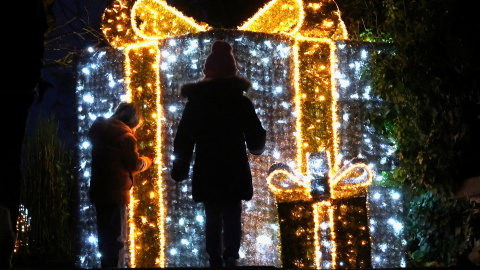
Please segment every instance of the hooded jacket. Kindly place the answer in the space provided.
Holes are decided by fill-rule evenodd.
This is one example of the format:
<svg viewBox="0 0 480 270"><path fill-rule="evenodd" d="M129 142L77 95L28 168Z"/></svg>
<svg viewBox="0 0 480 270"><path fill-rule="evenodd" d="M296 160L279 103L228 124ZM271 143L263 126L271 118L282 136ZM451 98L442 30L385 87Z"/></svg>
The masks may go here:
<svg viewBox="0 0 480 270"><path fill-rule="evenodd" d="M151 164L147 158L139 156L137 149L137 141L132 130L125 124L119 120L111 118L107 119L100 117L92 124L88 134L89 139L92 145L92 168L90 186L90 196L92 203L99 204L116 204L127 205L130 201L130 190L133 185L133 174L146 170Z"/></svg>
<svg viewBox="0 0 480 270"><path fill-rule="evenodd" d="M246 150L255 155L263 154L266 138L266 132L263 128L256 114L252 102L244 94L252 85L247 79L236 76L229 78L221 78L186 84L181 87L181 96L188 99L174 140L174 157L171 175L175 181L181 181L187 179L194 149L195 147L195 157L193 169L192 186L193 199L198 202L217 202L237 200L250 200L253 194L252 178Z"/></svg>

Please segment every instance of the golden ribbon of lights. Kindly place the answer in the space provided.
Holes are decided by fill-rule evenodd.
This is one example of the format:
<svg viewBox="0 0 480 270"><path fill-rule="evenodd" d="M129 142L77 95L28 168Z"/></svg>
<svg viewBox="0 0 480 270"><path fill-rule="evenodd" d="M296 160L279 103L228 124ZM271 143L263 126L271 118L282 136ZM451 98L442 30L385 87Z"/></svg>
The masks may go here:
<svg viewBox="0 0 480 270"><path fill-rule="evenodd" d="M320 249L322 240L329 240L327 239L321 239L320 227L323 222L327 222L329 228L331 265L334 270L336 267L336 250L334 220L334 211L332 203L332 199L351 197L366 192L367 187L371 184L373 176L373 170L366 164L353 162L355 163L343 166L338 172L334 173L329 169L328 172L329 197L320 200L312 198L312 193L311 184L312 178L309 173L306 177L300 173L294 173L290 168L279 168L272 170L267 178L268 187L274 192L278 201L310 201L313 205L314 230L315 256L314 260L316 268L321 268L322 256ZM327 151L325 161L330 168L329 155ZM351 181L353 179L357 180Z"/></svg>
<svg viewBox="0 0 480 270"><path fill-rule="evenodd" d="M157 109L151 116L146 118L143 130L155 130L156 134L147 131L138 133L139 141L155 141L154 145L139 146L140 151L153 151L155 156L154 165L157 169L149 176L152 182L145 181L133 190L129 224L131 229L129 238L130 260L130 267L165 267L165 207L163 201L162 157L161 150L162 143L161 124L163 110L160 98L161 91L159 75L160 57L159 40L170 37L207 31L211 29L207 24L199 23L183 14L162 0L117 0L108 6L103 15L102 30L110 45L118 49L123 49L125 56L125 78L129 100L147 106L153 106ZM296 123L296 163L300 172L305 174L307 169L305 156L309 153L317 152L321 149L327 149L333 154L329 161L333 164L332 173L338 171L340 161L335 159L338 154L337 115L337 95L333 75L336 67L335 40L347 39L348 35L335 2L331 0L272 0L241 26L237 30L275 34L293 40L294 76ZM155 221L136 211L145 200L158 212ZM142 243L142 239L151 238L143 234L140 227L153 231L155 244L147 248ZM145 258L155 256L154 262L147 263ZM323 136L318 135L320 130L326 130ZM322 204L315 209L322 209Z"/></svg>

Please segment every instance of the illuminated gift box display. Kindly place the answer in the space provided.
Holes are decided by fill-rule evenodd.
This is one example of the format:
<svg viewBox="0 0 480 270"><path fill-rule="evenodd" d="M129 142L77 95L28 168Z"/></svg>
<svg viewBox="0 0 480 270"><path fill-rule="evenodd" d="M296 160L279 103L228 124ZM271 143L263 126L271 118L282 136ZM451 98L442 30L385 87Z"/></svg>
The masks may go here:
<svg viewBox="0 0 480 270"><path fill-rule="evenodd" d="M282 260L286 268L302 266L310 268L336 268L338 259L340 268L371 268L370 249L370 240L368 232L368 221L365 196L367 186L371 184L373 172L369 166L357 159L350 162L334 175L330 171L329 156L327 151L310 154L308 161L308 177L297 176L288 166L281 164L274 165L267 180L270 187L277 196L282 243L291 244L297 241L299 242L288 248L297 248L294 256L289 258L290 253L282 254ZM292 224L291 220L300 218L307 219L305 223ZM285 265L292 261L293 265ZM313 221L308 224L308 218ZM301 244L311 242L305 246ZM297 247L301 246L303 250Z"/></svg>
<svg viewBox="0 0 480 270"><path fill-rule="evenodd" d="M246 94L252 101L267 133L266 152L260 156L250 156L254 185L254 199L244 203L241 265L295 266L302 268L400 267L404 265L403 252L400 192L381 187L383 172L392 171L394 159L392 143L377 135L368 122L367 113L382 105L382 101L370 94L368 77L361 77L361 73L373 49L369 44L357 44L347 41L347 34L336 5L333 1L273 0L237 30L216 30L186 17L161 0L116 0L104 11L103 30L112 48L87 51L79 61L77 90L78 104L79 168L79 230L81 245L77 265L82 268L99 267L99 256L96 237L95 210L88 198L91 148L86 136L89 127L98 116L110 117L119 101L133 101L143 108L145 123L137 132L140 154L154 157L154 167L136 176L129 210L129 247L128 260L130 267L198 267L209 266L204 245L204 213L201 205L192 201L190 180L178 184L170 179L174 136L186 101L178 96L181 84L202 79L203 64L215 39L224 39L232 45L240 74L251 80L253 88ZM286 245L282 237L294 231L301 247ZM350 247L346 237L360 238L354 245L367 247L366 251ZM301 254L289 254L290 250L302 250Z"/></svg>

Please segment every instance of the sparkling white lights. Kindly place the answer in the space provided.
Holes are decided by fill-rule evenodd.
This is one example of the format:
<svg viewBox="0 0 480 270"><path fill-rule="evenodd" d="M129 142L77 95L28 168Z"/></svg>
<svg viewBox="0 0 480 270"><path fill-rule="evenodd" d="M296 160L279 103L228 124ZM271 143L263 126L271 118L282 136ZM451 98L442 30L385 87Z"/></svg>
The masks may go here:
<svg viewBox="0 0 480 270"><path fill-rule="evenodd" d="M88 48L87 52L78 64L79 73L77 84L78 108L78 138L79 142L78 153L79 166L78 185L78 224L80 240L80 249L76 264L81 268L96 268L100 267L99 262L98 242L97 238L95 210L90 202L89 195L91 150L90 143L87 138L87 133L90 126L97 117L111 114L116 106L121 102L121 98L125 93L123 73L123 53L113 50L107 51L97 51ZM107 72L110 76L104 76ZM97 68L92 69L93 65ZM114 86L111 82L115 82Z"/></svg>

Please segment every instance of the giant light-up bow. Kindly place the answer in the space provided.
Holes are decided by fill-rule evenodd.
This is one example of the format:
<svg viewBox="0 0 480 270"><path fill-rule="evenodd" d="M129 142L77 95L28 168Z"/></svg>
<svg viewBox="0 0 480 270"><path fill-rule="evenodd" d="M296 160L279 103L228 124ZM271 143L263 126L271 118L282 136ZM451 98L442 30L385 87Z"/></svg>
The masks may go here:
<svg viewBox="0 0 480 270"><path fill-rule="evenodd" d="M296 172L284 164L275 164L271 169L267 181L270 188L275 194L278 202L301 201L311 202L313 206L315 253L315 267L335 268L336 264L336 250L333 205L333 199L347 198L360 195L365 195L367 190L367 186L371 184L373 175L373 170L360 159L355 159L348 162L337 172L331 172L329 153L326 151L310 154L308 158L308 175L305 176Z"/></svg>
<svg viewBox="0 0 480 270"><path fill-rule="evenodd" d="M160 99L161 87L159 72L161 53L158 44L165 38L208 31L213 28L185 16L162 0L116 0L106 10L103 18L102 29L111 46L123 50L125 57L125 80L128 101L136 101L141 97L148 102L148 106L156 108L155 112L145 118L144 130L157 132L138 133L139 141L156 142L143 146L142 151L153 153L156 171L144 177L156 180L154 185L149 184L146 180L136 187L132 197L130 228L130 267L136 267L137 253L144 252L145 256L157 255L154 266L165 267L165 210L162 187L162 173L163 169L161 123L163 116L163 107ZM295 96L294 101L296 120L295 126L296 152L296 163L299 171L304 174L307 169L306 155L326 148L332 155L328 161L332 166L331 172L339 171L337 127L337 97L334 76L336 64L335 54L336 46L334 40L347 39L347 33L334 0L271 0L250 19L237 29L241 31L258 32L275 35L291 41L292 46ZM148 234L137 229L141 227L151 231L156 237L155 242L141 247L137 243ZM148 215L140 213L157 212L157 217L153 219Z"/></svg>

